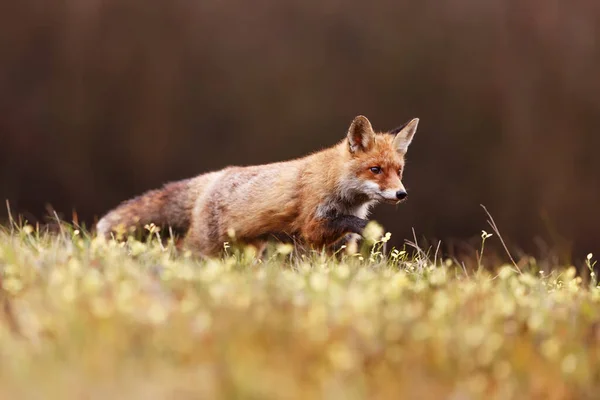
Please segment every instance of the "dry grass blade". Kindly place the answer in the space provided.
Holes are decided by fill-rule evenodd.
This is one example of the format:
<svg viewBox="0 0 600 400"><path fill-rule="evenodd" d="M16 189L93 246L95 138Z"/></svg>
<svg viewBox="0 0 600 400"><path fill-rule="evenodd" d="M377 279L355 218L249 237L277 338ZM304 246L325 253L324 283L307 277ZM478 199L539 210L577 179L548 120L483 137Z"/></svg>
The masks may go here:
<svg viewBox="0 0 600 400"><path fill-rule="evenodd" d="M502 244L504 249L511 261L513 265L520 274L522 274L522 272L512 256L500 233L498 228L492 216L485 206L481 204L480 206L483 208L489 218L488 223L498 237Z"/></svg>

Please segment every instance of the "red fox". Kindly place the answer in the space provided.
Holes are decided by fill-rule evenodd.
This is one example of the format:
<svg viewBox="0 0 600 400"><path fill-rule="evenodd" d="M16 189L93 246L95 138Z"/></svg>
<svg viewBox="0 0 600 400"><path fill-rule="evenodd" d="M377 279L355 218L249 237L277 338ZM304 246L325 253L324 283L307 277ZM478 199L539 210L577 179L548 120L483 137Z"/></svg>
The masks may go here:
<svg viewBox="0 0 600 400"><path fill-rule="evenodd" d="M218 171L210 172L188 179L166 184L162 189L153 190L123 203L99 220L97 227L98 234L106 237L120 229L139 229L151 223L184 234L184 246L203 256L217 256L224 248L224 242L230 241L233 232L236 243L255 246L261 253L270 237L287 237L314 249L329 249L349 234L360 235L365 227L370 207L379 202L397 204L408 196L401 181L404 168L404 157L416 131L419 120L415 119L389 132L375 133L369 120L364 116L358 116L352 121L345 138L334 146L298 159L255 166L230 166Z"/></svg>

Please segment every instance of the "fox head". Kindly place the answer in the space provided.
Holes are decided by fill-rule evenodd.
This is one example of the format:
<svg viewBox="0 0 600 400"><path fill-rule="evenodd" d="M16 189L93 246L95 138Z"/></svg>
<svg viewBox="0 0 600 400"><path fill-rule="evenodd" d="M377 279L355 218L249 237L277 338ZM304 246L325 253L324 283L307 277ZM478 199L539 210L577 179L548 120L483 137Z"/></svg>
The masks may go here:
<svg viewBox="0 0 600 400"><path fill-rule="evenodd" d="M349 155L349 161L347 165L348 183L351 187L351 191L365 196L374 201L383 201L395 204L407 198L407 192L401 181L404 169L405 155L417 129L419 119L415 118L400 127L389 132L375 133L369 120L363 116L357 116L353 121L348 129L346 142Z"/></svg>

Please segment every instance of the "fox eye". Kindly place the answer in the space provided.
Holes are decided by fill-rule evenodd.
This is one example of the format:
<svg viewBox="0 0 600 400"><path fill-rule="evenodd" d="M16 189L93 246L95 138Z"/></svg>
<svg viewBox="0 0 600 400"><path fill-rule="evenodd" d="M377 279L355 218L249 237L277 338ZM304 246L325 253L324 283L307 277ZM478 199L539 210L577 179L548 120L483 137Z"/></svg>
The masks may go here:
<svg viewBox="0 0 600 400"><path fill-rule="evenodd" d="M382 172L381 167L377 166L373 167L372 168L371 166L370 171L375 174L380 174Z"/></svg>

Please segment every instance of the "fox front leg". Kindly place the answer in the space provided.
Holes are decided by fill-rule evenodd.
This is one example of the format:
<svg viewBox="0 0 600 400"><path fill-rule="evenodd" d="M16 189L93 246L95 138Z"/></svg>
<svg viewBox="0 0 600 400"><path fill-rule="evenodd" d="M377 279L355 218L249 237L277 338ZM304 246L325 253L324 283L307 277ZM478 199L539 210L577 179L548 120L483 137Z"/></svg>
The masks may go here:
<svg viewBox="0 0 600 400"><path fill-rule="evenodd" d="M349 233L353 233L361 235L368 222L367 220L351 215L341 215L324 219L314 220L305 227L303 238L313 247L320 248L324 246L330 246Z"/></svg>
<svg viewBox="0 0 600 400"><path fill-rule="evenodd" d="M368 222L367 220L353 215L342 215L333 218L328 221L328 226L332 233L332 236L336 236L338 239L348 233L353 233L358 234L362 236L362 234Z"/></svg>

